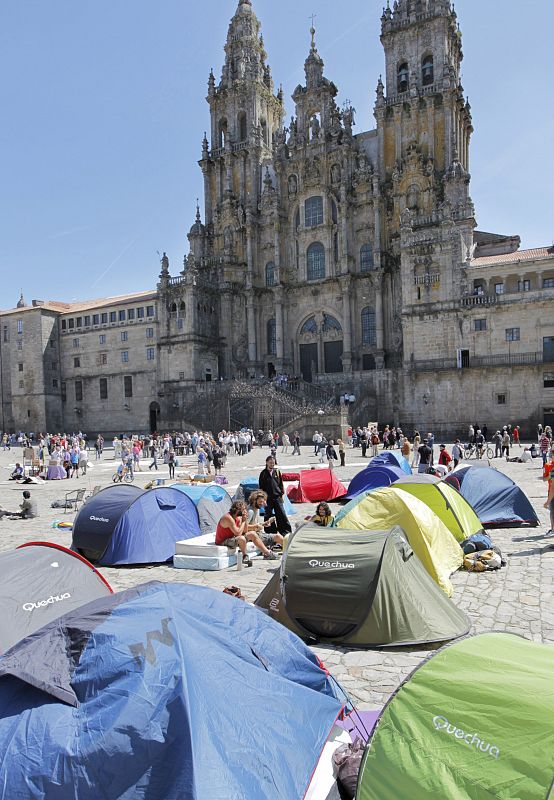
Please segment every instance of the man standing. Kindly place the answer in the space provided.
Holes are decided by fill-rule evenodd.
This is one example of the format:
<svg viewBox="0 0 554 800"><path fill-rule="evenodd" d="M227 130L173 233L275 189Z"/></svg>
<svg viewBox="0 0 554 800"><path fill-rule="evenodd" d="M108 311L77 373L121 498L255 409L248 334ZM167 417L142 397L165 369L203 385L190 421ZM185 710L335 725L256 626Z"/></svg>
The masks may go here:
<svg viewBox="0 0 554 800"><path fill-rule="evenodd" d="M268 499L265 511L264 517L267 522L273 515L276 520L277 532L284 536L291 533L292 529L283 505L284 487L282 477L280 471L276 468L275 459L270 455L266 460L266 468L260 473L259 480L259 488L267 495Z"/></svg>
<svg viewBox="0 0 554 800"><path fill-rule="evenodd" d="M301 455L300 446L300 436L298 431L295 431L293 438L294 445L292 453L292 455Z"/></svg>
<svg viewBox="0 0 554 800"><path fill-rule="evenodd" d="M427 473L431 465L432 461L432 451L428 444L428 440L424 439L422 445L418 451L420 458L418 469L418 473Z"/></svg>
<svg viewBox="0 0 554 800"><path fill-rule="evenodd" d="M314 455L317 456L319 452L319 447L321 443L322 439L322 437L317 430L316 430L312 438L312 439L314 446Z"/></svg>

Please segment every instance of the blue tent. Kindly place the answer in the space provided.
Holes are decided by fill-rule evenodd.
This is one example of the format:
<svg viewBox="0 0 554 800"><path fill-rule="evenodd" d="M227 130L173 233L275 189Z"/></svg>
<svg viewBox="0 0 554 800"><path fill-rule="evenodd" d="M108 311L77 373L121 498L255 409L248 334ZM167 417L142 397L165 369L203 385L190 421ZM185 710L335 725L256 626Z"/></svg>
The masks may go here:
<svg viewBox="0 0 554 800"><path fill-rule="evenodd" d="M462 466L446 477L445 481L454 486L472 507L485 527L498 527L511 526L516 527L526 524L536 527L540 522L530 502L522 490L506 475L493 468L487 467Z"/></svg>
<svg viewBox="0 0 554 800"><path fill-rule="evenodd" d="M412 474L412 470L408 461L398 450L384 450L371 460L370 465L387 464L394 466L399 466L406 474L410 475Z"/></svg>
<svg viewBox="0 0 554 800"><path fill-rule="evenodd" d="M232 503L231 499L223 487L216 484L188 485L183 484L173 484L171 488L178 490L185 494L193 501L197 509L202 534L215 533L218 523L222 516L228 512Z"/></svg>
<svg viewBox="0 0 554 800"><path fill-rule="evenodd" d="M0 800L39 797L43 800L238 800L291 800L304 797L319 758L344 704L338 699L340 691L313 654L297 636L253 606L206 587L152 582L93 602L54 621L14 647L0 662Z"/></svg>
<svg viewBox="0 0 554 800"><path fill-rule="evenodd" d="M233 501L242 500L248 501L248 498L251 493L259 489L258 477L248 477L241 481L233 497ZM283 499L283 503L285 511L288 516L296 514L296 511L293 505L285 493Z"/></svg>
<svg viewBox="0 0 554 800"><path fill-rule="evenodd" d="M394 466L391 464L376 464L374 460L373 462L355 476L349 485L348 494L346 499L350 500L360 495L379 488L389 486L399 479L406 478L406 472L398 466Z"/></svg>
<svg viewBox="0 0 554 800"><path fill-rule="evenodd" d="M116 485L102 490L88 500L82 507L74 522L72 549L90 560L105 566L160 563L171 560L175 553L175 545L177 541L201 535L198 513L194 502L184 494L171 487L165 487L144 491L132 486Z"/></svg>

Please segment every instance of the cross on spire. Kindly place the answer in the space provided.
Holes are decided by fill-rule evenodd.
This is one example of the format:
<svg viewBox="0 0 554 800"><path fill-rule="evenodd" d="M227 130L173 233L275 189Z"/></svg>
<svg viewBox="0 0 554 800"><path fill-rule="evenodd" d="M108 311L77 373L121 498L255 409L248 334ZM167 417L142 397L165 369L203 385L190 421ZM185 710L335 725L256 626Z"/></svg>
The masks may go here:
<svg viewBox="0 0 554 800"><path fill-rule="evenodd" d="M312 49L315 49L315 20L317 17L317 15L312 13L312 14L309 18L311 21L311 29L310 27L311 39L312 39L311 44Z"/></svg>

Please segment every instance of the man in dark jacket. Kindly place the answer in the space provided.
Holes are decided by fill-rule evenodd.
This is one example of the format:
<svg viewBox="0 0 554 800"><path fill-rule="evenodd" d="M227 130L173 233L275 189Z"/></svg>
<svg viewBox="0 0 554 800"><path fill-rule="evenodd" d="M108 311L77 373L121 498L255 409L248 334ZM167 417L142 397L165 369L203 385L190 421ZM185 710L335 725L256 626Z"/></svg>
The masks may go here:
<svg viewBox="0 0 554 800"><path fill-rule="evenodd" d="M292 529L283 505L284 487L282 477L280 471L276 468L275 459L270 455L266 460L266 468L260 473L259 480L259 488L267 494L268 500L265 509L264 519L268 521L271 517L275 517L277 530L280 534L284 536L291 533Z"/></svg>
<svg viewBox="0 0 554 800"><path fill-rule="evenodd" d="M420 456L420 461L418 469L418 473L427 473L432 463L432 451L428 443L428 439L424 439L422 446L419 447L418 452Z"/></svg>

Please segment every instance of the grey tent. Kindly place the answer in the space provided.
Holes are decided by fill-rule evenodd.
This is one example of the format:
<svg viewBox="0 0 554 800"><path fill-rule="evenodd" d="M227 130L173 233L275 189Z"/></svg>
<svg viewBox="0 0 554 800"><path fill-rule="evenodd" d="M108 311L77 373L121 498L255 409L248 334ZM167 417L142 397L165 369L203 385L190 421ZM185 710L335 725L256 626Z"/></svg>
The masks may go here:
<svg viewBox="0 0 554 800"><path fill-rule="evenodd" d="M466 634L470 626L467 616L452 603L430 576L413 551L402 529L397 527L387 532L348 530L307 526L298 530L290 542L279 572L275 573L255 604L306 640L367 647L382 647L448 641Z"/></svg>
<svg viewBox="0 0 554 800"><path fill-rule="evenodd" d="M2 611L0 618L0 655L16 643L58 617L85 604L112 593L112 589L100 573L83 557L59 545L43 542L32 542L0 555L0 604Z"/></svg>

